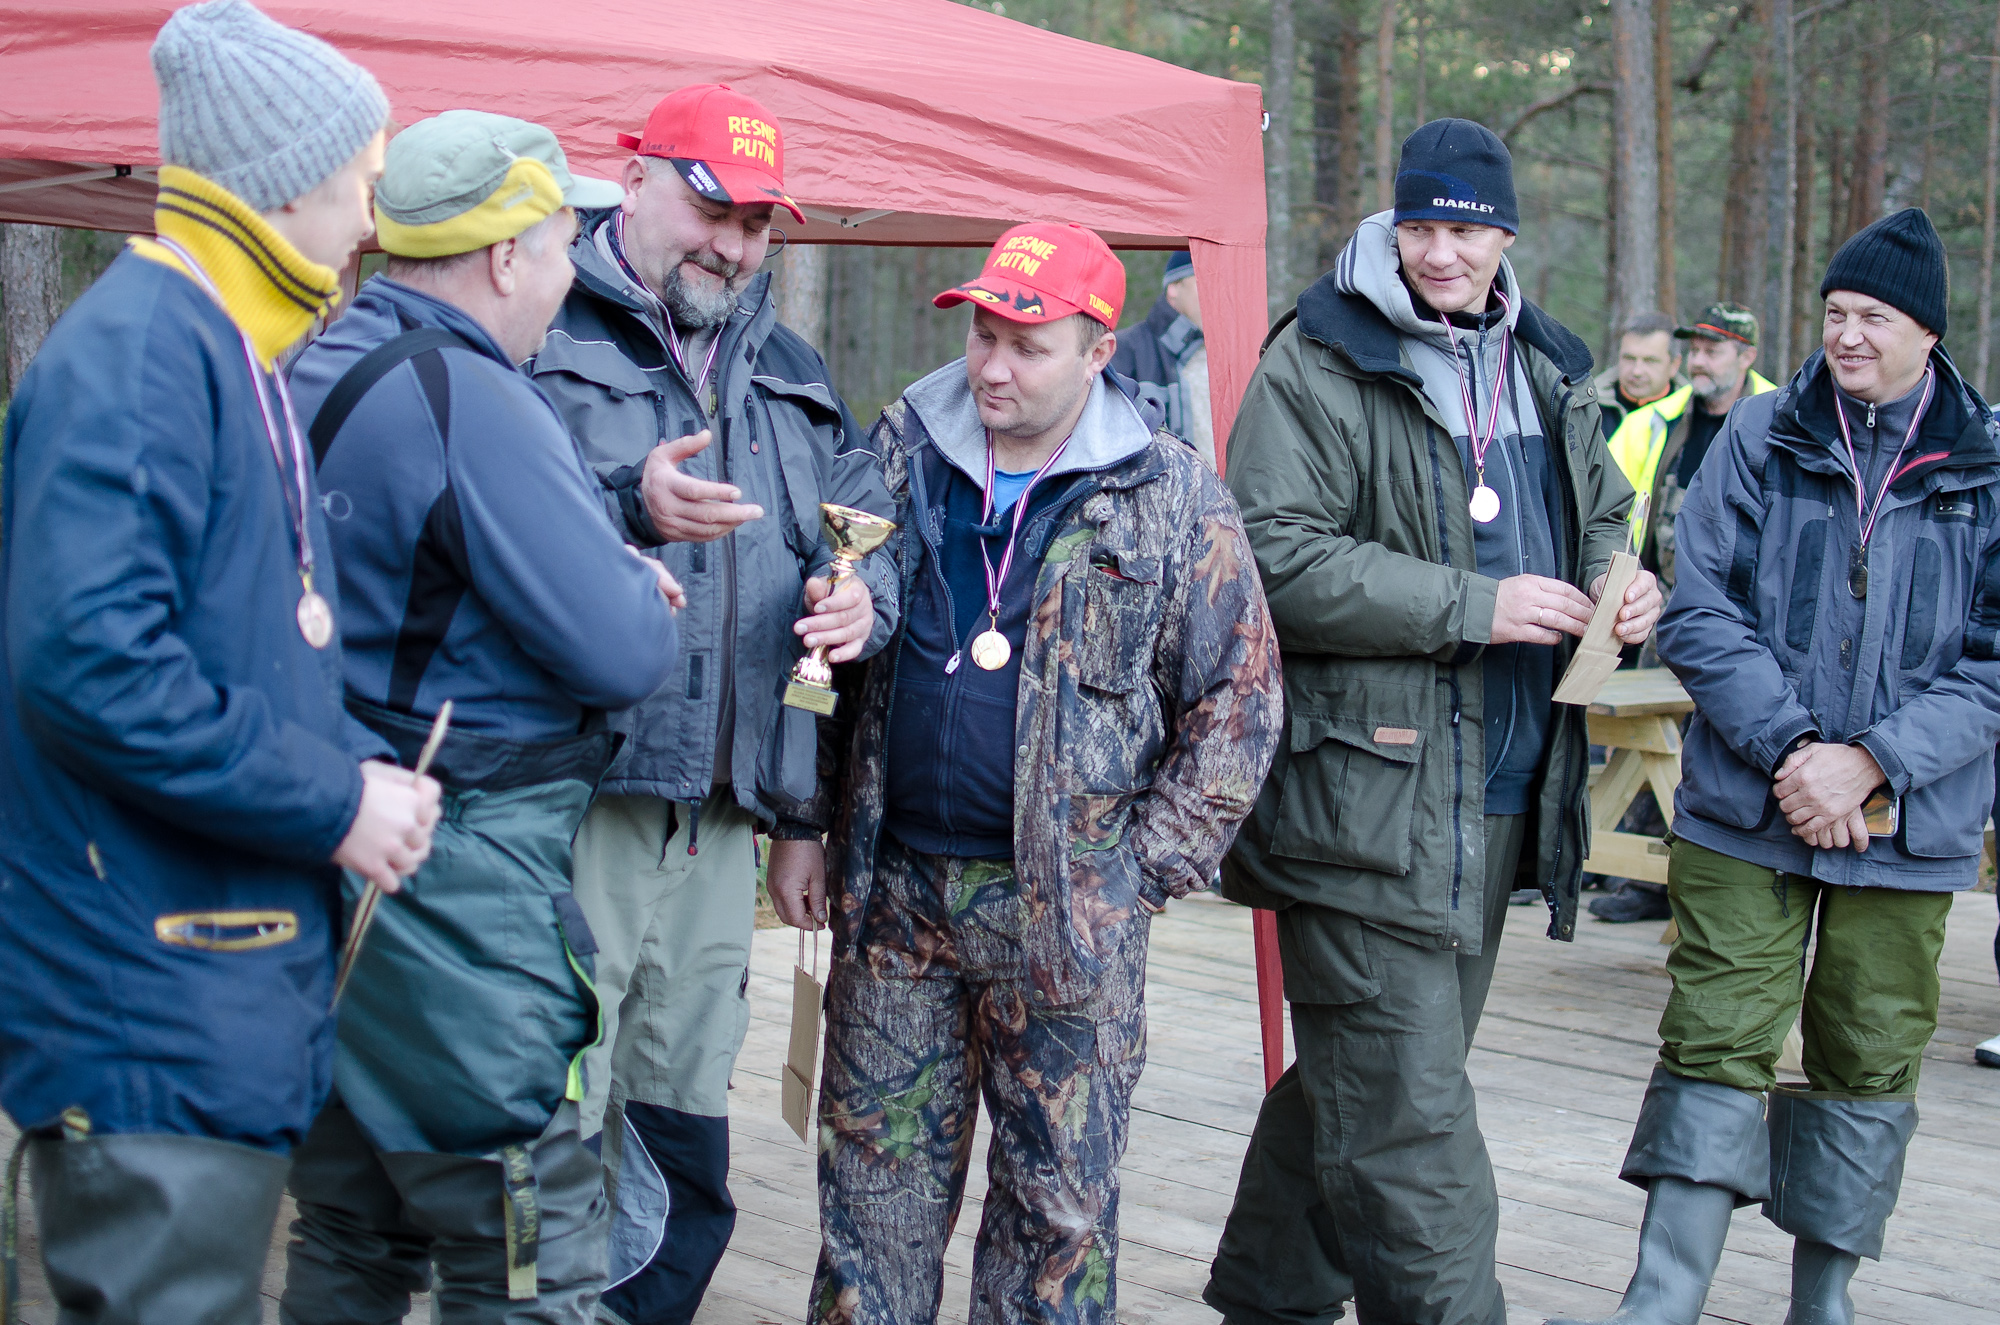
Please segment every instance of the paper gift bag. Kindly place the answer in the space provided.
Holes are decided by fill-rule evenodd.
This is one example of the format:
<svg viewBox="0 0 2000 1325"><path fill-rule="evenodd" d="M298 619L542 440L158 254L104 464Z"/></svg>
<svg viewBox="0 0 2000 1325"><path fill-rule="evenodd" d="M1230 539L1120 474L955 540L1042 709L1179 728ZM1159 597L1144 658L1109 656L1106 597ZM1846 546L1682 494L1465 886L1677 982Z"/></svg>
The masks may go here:
<svg viewBox="0 0 2000 1325"><path fill-rule="evenodd" d="M809 970L806 964L805 935L800 931L798 962L795 966L791 1031L788 1056L781 1073L781 1111L783 1119L803 1142L807 1140L812 1111L812 1098L816 1074L823 987L815 977L817 965L817 930L814 934L812 966Z"/></svg>

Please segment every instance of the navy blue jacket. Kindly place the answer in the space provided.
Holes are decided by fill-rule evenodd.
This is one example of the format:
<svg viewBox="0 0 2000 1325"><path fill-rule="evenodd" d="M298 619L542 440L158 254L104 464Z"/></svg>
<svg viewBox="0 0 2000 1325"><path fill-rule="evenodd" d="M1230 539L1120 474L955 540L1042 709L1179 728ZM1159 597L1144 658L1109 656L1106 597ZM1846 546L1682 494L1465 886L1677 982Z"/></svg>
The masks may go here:
<svg viewBox="0 0 2000 1325"><path fill-rule="evenodd" d="M414 326L445 328L467 344L440 350L446 396L441 411L432 406L414 360L394 368L359 401L328 448L318 473L343 589L347 688L371 703L427 716L451 699L454 729L521 743L575 736L603 710L623 710L646 698L665 681L675 661L675 623L651 570L627 552L606 516L598 484L553 405L471 316L418 290L376 276L363 288L353 307L298 357L290 376L301 420L312 420L335 383L367 352ZM447 566L423 566L424 530L448 482L457 533ZM425 623L423 569L462 585L462 595ZM422 656L410 638L426 630L436 653ZM441 413L451 436L438 433Z"/></svg>
<svg viewBox="0 0 2000 1325"><path fill-rule="evenodd" d="M0 559L0 1105L22 1126L43 1126L71 1105L88 1111L95 1131L197 1134L282 1151L301 1138L328 1089L338 872L329 863L359 807L359 758L388 750L342 711L340 646L312 650L295 623L300 590L289 512L241 343L231 321L186 275L128 252L61 318L16 392L6 419ZM323 568L329 556L316 501L307 526ZM333 575L322 571L316 587L333 598Z"/></svg>
<svg viewBox="0 0 2000 1325"><path fill-rule="evenodd" d="M1677 582L1658 629L1658 651L1697 704L1685 741L1673 825L1676 836L1745 861L1839 885L1945 891L1972 887L1977 878L1983 827L1993 804L1994 748L2000 732L2000 428L1941 348L1932 352L1938 390L1889 492L1866 551L1867 597L1855 600L1848 581L1859 533L1851 469L1838 429L1832 378L1817 350L1784 389L1738 401L1695 477L1675 523ZM1871 838L1867 851L1813 849L1793 835L1772 793L1772 775L1800 736L1861 745L1875 758L1902 804L1899 829L1890 839Z"/></svg>

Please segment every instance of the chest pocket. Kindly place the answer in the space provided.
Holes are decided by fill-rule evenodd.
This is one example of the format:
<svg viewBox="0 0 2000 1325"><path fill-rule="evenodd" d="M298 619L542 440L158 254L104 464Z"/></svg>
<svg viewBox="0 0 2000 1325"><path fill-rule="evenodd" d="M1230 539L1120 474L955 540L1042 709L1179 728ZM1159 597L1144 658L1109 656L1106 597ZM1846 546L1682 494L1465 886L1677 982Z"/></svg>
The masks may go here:
<svg viewBox="0 0 2000 1325"><path fill-rule="evenodd" d="M1161 559L1155 555L1102 548L1093 550L1085 570L1083 623L1078 645L1078 679L1081 684L1104 692L1125 693L1137 690L1147 683L1162 611Z"/></svg>
<svg viewBox="0 0 2000 1325"><path fill-rule="evenodd" d="M590 463L601 469L638 463L663 439L660 388L653 375L629 360L618 346L608 341L577 340L558 330L551 332L533 361L532 375L557 408Z"/></svg>
<svg viewBox="0 0 2000 1325"><path fill-rule="evenodd" d="M756 441L768 438L776 453L777 465L792 515L793 529L787 532L795 552L803 560L808 559L821 542L819 503L822 499L818 461L824 429L826 452L832 453L842 424L841 410L829 387L819 383L795 383L771 375L753 375L751 379L755 391L746 412Z"/></svg>

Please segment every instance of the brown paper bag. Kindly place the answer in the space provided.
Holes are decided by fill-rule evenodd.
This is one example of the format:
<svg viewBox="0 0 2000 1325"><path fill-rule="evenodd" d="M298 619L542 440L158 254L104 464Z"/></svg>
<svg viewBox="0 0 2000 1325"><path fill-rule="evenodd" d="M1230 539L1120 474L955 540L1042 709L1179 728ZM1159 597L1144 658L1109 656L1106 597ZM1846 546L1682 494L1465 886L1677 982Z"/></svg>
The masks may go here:
<svg viewBox="0 0 2000 1325"><path fill-rule="evenodd" d="M1618 667L1621 645L1613 633L1619 611L1624 604L1624 595L1641 567L1638 558L1628 553L1614 553L1606 578L1605 586L1587 629L1553 695L1554 702L1585 706L1595 700L1604 683Z"/></svg>
<svg viewBox="0 0 2000 1325"><path fill-rule="evenodd" d="M799 957L794 973L792 1021L788 1057L782 1068L781 1114L784 1120L803 1141L807 1141L812 1112L812 1098L816 1074L823 987L816 978L818 934L814 933L812 967L806 967L805 933L799 933Z"/></svg>

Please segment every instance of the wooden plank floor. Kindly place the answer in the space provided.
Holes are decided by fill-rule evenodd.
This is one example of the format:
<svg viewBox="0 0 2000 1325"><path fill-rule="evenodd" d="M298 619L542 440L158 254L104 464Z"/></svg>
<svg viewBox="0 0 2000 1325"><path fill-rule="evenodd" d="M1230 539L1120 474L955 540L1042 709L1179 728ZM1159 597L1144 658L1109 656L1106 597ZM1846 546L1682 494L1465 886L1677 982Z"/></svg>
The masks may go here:
<svg viewBox="0 0 2000 1325"><path fill-rule="evenodd" d="M1643 1195L1614 1178L1653 1061L1656 1016L1666 992L1658 923L1612 926L1584 920L1573 946L1544 942L1539 908L1515 908L1472 1066L1503 1203L1499 1251L1512 1322L1538 1323L1549 1313L1608 1313L1629 1274ZM1261 1092L1248 911L1203 897L1174 905L1155 925L1149 977L1150 1061L1138 1090L1124 1180L1119 1318L1128 1325L1213 1325L1219 1318L1198 1300ZM1905 1325L1990 1324L2000 1318L2000 1075L1972 1064L1971 1045L2000 1031L2000 995L1991 960L1995 899L1971 893L1958 898L1947 939L1941 1027L1927 1054L1921 1095L1923 1116L1882 1263L1864 1262L1854 1286L1860 1320ZM735 1077L733 1188L743 1213L697 1325L787 1325L801 1319L817 1245L811 1155L778 1118L778 1067L786 1048L794 935L775 929L758 934L753 968L751 1033ZM1777 1325L1784 1319L1790 1243L1752 1209L1738 1213L1710 1301L1708 1320ZM965 1321L971 1244L985 1182L976 1164L960 1229L949 1251L944 1322ZM23 1259L26 1325L53 1325L30 1235ZM274 1239L266 1317L274 1321L283 1260ZM411 1320L429 1319L420 1301Z"/></svg>

